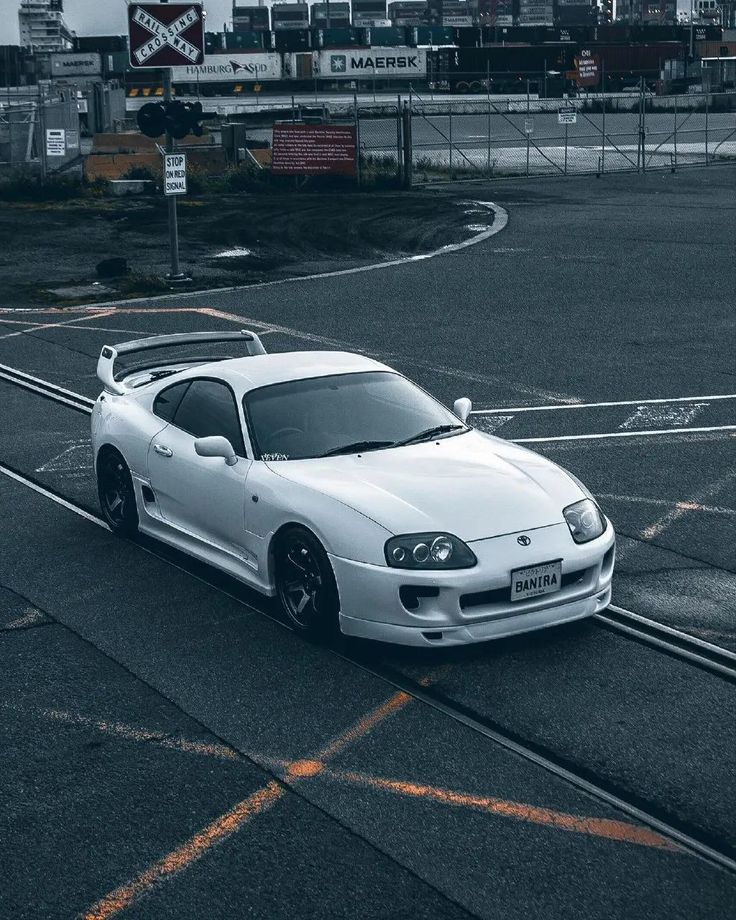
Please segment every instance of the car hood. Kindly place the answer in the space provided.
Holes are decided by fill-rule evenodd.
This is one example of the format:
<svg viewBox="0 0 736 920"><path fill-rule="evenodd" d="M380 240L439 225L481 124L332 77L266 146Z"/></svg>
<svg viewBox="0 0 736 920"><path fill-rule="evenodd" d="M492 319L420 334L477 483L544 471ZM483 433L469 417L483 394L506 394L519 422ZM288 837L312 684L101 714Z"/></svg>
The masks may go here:
<svg viewBox="0 0 736 920"><path fill-rule="evenodd" d="M586 496L577 483L563 469L541 456L503 440L475 431L465 434L405 447L328 458L267 462L268 467L279 476L333 498L367 516L394 534L444 530L467 542L563 522L562 508Z"/></svg>

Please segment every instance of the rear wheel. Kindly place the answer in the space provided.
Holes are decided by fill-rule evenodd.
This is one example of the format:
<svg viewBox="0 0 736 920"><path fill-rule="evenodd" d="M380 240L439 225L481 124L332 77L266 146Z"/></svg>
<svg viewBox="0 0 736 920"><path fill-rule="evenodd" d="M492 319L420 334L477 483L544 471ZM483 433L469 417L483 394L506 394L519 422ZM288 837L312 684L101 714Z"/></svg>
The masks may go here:
<svg viewBox="0 0 736 920"><path fill-rule="evenodd" d="M106 448L99 453L97 464L97 480L100 505L106 521L113 532L122 536L134 536L138 529L138 519L133 482L128 466L120 453L112 448Z"/></svg>
<svg viewBox="0 0 736 920"><path fill-rule="evenodd" d="M339 631L339 598L333 571L326 553L321 544L311 532L299 526L289 528L280 535L275 552L275 580L277 592L282 608L291 625L302 634L325 637L334 634Z"/></svg>

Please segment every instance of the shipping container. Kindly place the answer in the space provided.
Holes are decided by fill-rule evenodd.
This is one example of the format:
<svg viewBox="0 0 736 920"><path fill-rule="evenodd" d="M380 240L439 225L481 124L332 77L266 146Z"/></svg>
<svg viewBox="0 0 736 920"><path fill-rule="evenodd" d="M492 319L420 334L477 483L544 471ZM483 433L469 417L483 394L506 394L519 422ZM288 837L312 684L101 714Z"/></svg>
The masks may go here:
<svg viewBox="0 0 736 920"><path fill-rule="evenodd" d="M320 28L313 31L313 46L320 48L357 46L364 43L364 37L363 30L351 28Z"/></svg>
<svg viewBox="0 0 736 920"><path fill-rule="evenodd" d="M364 29L365 41L366 45L386 47L403 46L406 42L406 29L398 27L372 27Z"/></svg>
<svg viewBox="0 0 736 920"><path fill-rule="evenodd" d="M257 31L239 31L223 33L225 41L224 48L228 50L251 49L258 49L264 47L264 37L268 36L269 32ZM216 53L223 48L218 48L207 49L209 53Z"/></svg>

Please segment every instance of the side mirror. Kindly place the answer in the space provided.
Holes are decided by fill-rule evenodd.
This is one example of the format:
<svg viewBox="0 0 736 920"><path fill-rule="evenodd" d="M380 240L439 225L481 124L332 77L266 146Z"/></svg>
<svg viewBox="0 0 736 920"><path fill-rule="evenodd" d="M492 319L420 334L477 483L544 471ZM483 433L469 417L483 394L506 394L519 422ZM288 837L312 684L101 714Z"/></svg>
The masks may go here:
<svg viewBox="0 0 736 920"><path fill-rule="evenodd" d="M472 410L472 403L470 399L466 397L457 399L454 403L453 408L454 412L460 419L464 424L466 422L469 415Z"/></svg>
<svg viewBox="0 0 736 920"><path fill-rule="evenodd" d="M231 444L228 439L222 436L211 436L196 439L194 443L194 448L197 455L205 457L220 457L224 458L227 465L232 466L236 464L238 459Z"/></svg>

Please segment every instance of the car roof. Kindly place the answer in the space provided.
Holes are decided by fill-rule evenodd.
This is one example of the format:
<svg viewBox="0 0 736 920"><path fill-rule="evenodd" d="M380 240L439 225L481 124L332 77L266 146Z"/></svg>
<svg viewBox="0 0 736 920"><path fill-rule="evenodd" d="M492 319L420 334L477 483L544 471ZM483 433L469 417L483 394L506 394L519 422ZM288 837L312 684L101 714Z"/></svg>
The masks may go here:
<svg viewBox="0 0 736 920"><path fill-rule="evenodd" d="M242 393L267 385L289 381L341 374L381 370L393 372L390 367L363 355L340 351L297 351L266 354L223 360L194 367L177 377L215 376L224 380Z"/></svg>

